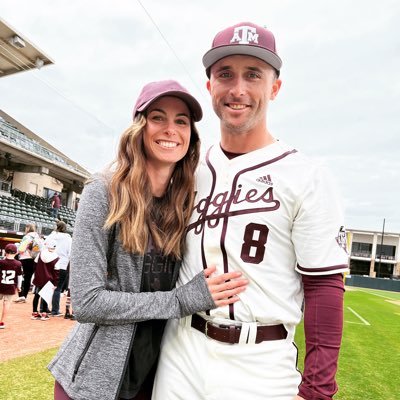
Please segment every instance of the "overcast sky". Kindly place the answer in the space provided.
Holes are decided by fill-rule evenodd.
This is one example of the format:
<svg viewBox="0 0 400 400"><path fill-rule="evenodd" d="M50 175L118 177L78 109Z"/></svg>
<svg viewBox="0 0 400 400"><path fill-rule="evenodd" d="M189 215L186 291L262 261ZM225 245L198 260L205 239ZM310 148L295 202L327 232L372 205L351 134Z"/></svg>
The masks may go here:
<svg viewBox="0 0 400 400"><path fill-rule="evenodd" d="M288 1L255 0L251 1L217 0L188 1L184 0L65 1L47 0L0 0L0 17L55 61L54 65L0 79L0 108L91 172L98 170L113 159L119 135L130 125L132 107L142 86L149 81L176 78L195 95L203 106L205 116L198 126L205 146L219 140L219 125L205 87L206 78L201 62L202 55L209 49L214 36L219 30L239 22L250 21L266 26L275 33L279 53L283 61L281 91L269 110L269 129L276 136L312 157L320 159L333 171L343 198L348 228L380 230L385 217L385 232L400 232L400 2L396 0L327 0Z"/></svg>

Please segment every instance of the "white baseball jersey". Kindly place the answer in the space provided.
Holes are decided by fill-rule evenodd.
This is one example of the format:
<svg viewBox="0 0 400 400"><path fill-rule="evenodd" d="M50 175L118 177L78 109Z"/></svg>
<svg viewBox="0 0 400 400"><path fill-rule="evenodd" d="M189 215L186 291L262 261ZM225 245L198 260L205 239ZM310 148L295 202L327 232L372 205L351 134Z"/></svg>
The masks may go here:
<svg viewBox="0 0 400 400"><path fill-rule="evenodd" d="M187 235L187 249L177 285L184 285L203 268L216 263L218 274L234 270L241 271L250 281L246 291L240 294L241 301L229 306L209 311L214 318L269 324L297 325L301 319L303 295L300 274L320 275L344 272L348 267L348 257L342 212L335 185L328 171L279 140L268 146L229 160L218 145L212 147L198 167L195 204Z"/></svg>

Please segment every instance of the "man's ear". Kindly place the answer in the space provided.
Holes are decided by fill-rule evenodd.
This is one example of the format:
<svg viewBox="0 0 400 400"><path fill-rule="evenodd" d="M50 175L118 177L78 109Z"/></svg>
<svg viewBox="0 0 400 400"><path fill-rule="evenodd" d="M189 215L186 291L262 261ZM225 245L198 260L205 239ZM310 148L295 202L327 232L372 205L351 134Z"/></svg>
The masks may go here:
<svg viewBox="0 0 400 400"><path fill-rule="evenodd" d="M211 92L211 86L210 81L209 79L206 83L207 90L208 90L210 94Z"/></svg>
<svg viewBox="0 0 400 400"><path fill-rule="evenodd" d="M282 81L279 79L275 79L274 83L273 83L271 92L270 97L271 100L274 100L278 94L282 84Z"/></svg>

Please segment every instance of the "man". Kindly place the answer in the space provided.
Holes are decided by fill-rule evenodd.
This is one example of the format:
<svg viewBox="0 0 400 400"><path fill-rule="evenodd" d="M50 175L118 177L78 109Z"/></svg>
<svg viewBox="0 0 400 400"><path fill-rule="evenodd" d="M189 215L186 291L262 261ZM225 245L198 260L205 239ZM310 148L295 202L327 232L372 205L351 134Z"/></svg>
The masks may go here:
<svg viewBox="0 0 400 400"><path fill-rule="evenodd" d="M219 273L238 269L250 282L246 291L240 295L241 301L226 307L168 323L152 399L216 399L330 400L337 390L335 376L342 332L343 294L344 290L342 273L347 270L348 260L342 214L334 185L327 171L272 135L267 128L267 113L269 102L275 99L281 87L279 76L282 62L277 53L273 34L265 28L246 22L225 29L217 34L210 50L202 57L208 78L207 87L211 95L214 110L220 120L221 142L209 149L198 171L196 201L187 236L187 249L178 284L184 284L196 273L194 269L201 259L204 266L216 263ZM293 343L295 328L302 318L303 300L306 343L305 367L302 377L296 368L297 350Z"/></svg>
<svg viewBox="0 0 400 400"><path fill-rule="evenodd" d="M58 193L59 192L55 192L51 200L51 213L52 217L57 218L58 218L59 209L61 208L61 199Z"/></svg>

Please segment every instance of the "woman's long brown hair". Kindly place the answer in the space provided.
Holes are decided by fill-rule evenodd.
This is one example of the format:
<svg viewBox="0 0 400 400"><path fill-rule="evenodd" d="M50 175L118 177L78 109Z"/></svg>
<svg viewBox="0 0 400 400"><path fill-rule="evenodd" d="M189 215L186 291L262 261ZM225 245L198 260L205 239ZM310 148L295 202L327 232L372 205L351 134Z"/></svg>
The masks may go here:
<svg viewBox="0 0 400 400"><path fill-rule="evenodd" d="M146 251L150 237L156 247L162 251L164 255L169 255L181 260L184 247L186 227L188 223L193 206L194 198L194 173L198 163L200 148L199 134L192 120L191 123L191 137L188 151L184 158L177 162L167 191L160 201L154 199L151 190L151 184L146 169L146 160L143 145L143 133L146 122L145 115L139 115L131 126L121 135L117 156L112 166L111 178L109 188L110 211L105 223L105 228L109 228L118 222L120 226L120 239L125 250L143 255Z"/></svg>

